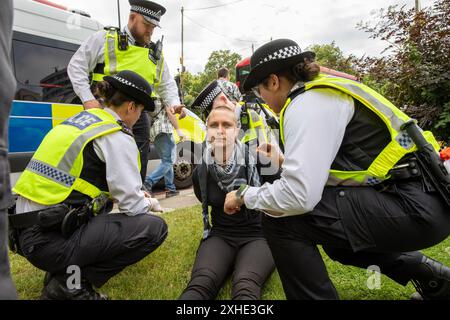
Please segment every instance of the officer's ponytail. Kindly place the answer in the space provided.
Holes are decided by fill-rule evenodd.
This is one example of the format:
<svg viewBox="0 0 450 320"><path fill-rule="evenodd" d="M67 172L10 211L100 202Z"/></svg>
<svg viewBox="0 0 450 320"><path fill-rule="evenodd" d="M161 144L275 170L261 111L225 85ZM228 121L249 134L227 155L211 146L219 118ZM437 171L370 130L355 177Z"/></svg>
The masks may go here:
<svg viewBox="0 0 450 320"><path fill-rule="evenodd" d="M117 106L115 107L121 106L124 102L129 101L135 101L135 99L133 99L127 95L119 91L107 82L106 81L102 81L97 83L96 87L96 91L93 95L98 95L104 101L107 106Z"/></svg>
<svg viewBox="0 0 450 320"><path fill-rule="evenodd" d="M105 100L105 102L109 102L113 96L117 91L117 89L116 89L109 84L109 83L105 81L101 81L96 84L96 92L99 96Z"/></svg>
<svg viewBox="0 0 450 320"><path fill-rule="evenodd" d="M310 57L305 57L302 62L299 63L292 68L292 73L295 78L296 81L300 81L305 82L313 80L320 72L320 67L315 61L314 57L312 56Z"/></svg>

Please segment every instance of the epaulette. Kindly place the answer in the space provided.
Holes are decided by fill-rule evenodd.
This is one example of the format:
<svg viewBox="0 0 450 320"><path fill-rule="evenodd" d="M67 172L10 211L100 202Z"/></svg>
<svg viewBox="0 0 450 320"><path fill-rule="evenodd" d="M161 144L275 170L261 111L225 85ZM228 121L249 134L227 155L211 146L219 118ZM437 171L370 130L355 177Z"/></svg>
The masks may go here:
<svg viewBox="0 0 450 320"><path fill-rule="evenodd" d="M117 122L121 127L122 128L121 131L128 135L132 136L133 138L134 136L132 130L133 129L131 129L121 120L117 120Z"/></svg>

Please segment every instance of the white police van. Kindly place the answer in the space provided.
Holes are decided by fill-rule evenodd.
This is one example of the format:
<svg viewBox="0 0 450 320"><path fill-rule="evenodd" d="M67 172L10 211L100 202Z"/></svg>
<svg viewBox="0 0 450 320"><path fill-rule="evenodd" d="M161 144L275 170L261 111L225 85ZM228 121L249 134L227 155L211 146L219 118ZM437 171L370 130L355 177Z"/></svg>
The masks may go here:
<svg viewBox="0 0 450 320"><path fill-rule="evenodd" d="M9 126L9 151L8 156L12 173L11 180L13 185L30 160L33 154L49 130L66 119L82 110L81 102L74 92L66 71L70 59L79 46L88 36L97 31L103 29L103 25L91 18L85 12L69 9L46 0L14 0L14 16L12 54L13 67L17 83L17 87L11 111ZM187 117L179 122L187 137L187 141L178 144L178 158L174 166L175 174L175 183L178 188L188 187L192 184L191 178L194 165L193 151L204 140L204 130L194 130L204 126L200 119L191 112ZM153 146L151 144L148 167L148 172L152 171L160 162Z"/></svg>

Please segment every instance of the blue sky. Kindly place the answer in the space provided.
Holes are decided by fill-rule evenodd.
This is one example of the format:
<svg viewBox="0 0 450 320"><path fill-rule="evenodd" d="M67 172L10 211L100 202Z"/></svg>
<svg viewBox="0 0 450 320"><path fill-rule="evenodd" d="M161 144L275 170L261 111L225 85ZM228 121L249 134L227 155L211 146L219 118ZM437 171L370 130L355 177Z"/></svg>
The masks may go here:
<svg viewBox="0 0 450 320"><path fill-rule="evenodd" d="M294 40L303 48L313 44L325 44L334 41L347 54L364 55L362 54L377 56L386 44L380 41L367 38L368 34L355 28L358 22L375 21L375 13L382 8L386 8L390 5L404 5L414 8L415 0L378 0L374 1L358 0L239 0L162 0L157 2L166 7L167 11L161 21L162 28L154 32L153 41L164 35L164 54L173 75L180 66L181 46L181 7L185 7L184 32L184 59L187 70L193 73L201 72L211 52L215 50L227 49L238 53L244 57L251 55L252 47L257 48L272 38L289 38ZM51 0L54 2L89 12L93 18L105 25L118 25L117 10L117 0ZM120 0L122 26L126 23L130 7L127 0ZM433 0L420 0L421 7L432 6Z"/></svg>

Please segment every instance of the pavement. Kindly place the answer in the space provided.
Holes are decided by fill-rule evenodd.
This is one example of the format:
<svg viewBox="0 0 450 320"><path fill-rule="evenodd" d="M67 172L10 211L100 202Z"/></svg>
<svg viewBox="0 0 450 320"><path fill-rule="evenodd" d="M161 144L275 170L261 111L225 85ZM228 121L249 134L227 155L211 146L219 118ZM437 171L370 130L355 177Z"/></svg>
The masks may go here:
<svg viewBox="0 0 450 320"><path fill-rule="evenodd" d="M153 193L153 197L157 198L160 204L163 209L164 213L173 211L180 208L184 208L194 206L200 204L194 193L193 187L185 189L177 190L181 192L178 196L174 196L169 198L165 198L165 190L155 190Z"/></svg>
<svg viewBox="0 0 450 320"><path fill-rule="evenodd" d="M180 193L179 195L168 198L165 197L165 190L153 190L153 197L157 198L160 204L163 209L163 213L168 213L180 208L184 208L194 206L200 204L196 197L194 193L193 187L190 188L178 190ZM119 212L116 203L112 211L113 212ZM160 214L159 212L154 214Z"/></svg>

